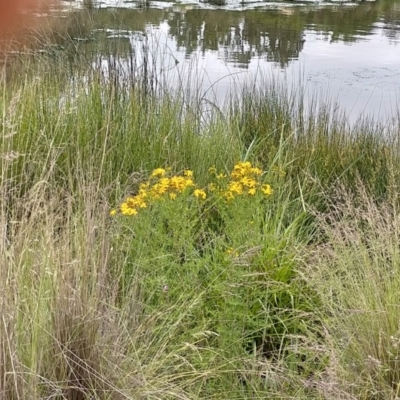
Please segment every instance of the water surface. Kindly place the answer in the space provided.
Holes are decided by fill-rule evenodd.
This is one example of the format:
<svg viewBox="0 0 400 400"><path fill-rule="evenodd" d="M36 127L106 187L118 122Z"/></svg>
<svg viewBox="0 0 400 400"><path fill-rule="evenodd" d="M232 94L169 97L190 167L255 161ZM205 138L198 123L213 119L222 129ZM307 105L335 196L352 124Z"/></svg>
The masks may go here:
<svg viewBox="0 0 400 400"><path fill-rule="evenodd" d="M199 89L203 98L221 105L232 86L238 86L244 82L255 81L257 85L265 85L267 80L272 78L286 82L289 87L296 87L301 83L309 100L313 96L337 102L353 121L361 114L370 115L384 121L396 115L400 98L399 88L400 80L400 1L382 0L371 2L238 1L229 0L223 5L207 2L196 2L185 0L177 2L104 0L96 3L98 8L93 11L94 28L92 35L95 40L110 43L118 39L121 59L134 57L136 67L145 62L152 65L161 85L175 86L189 79L190 85ZM66 8L78 8L82 5L77 1L64 2ZM146 57L142 56L145 48L150 55Z"/></svg>

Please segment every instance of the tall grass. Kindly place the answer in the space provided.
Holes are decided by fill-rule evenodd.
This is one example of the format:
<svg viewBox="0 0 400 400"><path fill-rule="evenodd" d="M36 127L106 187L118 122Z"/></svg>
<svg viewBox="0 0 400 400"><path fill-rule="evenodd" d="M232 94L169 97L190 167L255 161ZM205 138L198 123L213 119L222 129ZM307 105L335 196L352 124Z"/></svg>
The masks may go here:
<svg viewBox="0 0 400 400"><path fill-rule="evenodd" d="M348 189L341 188L336 190L336 196L329 199L333 204L332 212L318 215L319 224L325 238L324 242L315 247L310 253L311 259L305 270L313 285L320 294L323 305L323 313L327 316L324 323L328 343L331 344L331 362L328 370L332 390L346 391L347 396L342 398L383 399L394 399L398 397L398 343L399 321L397 296L398 292L399 241L398 200L392 199L377 205L361 183L355 193L349 193Z"/></svg>
<svg viewBox="0 0 400 400"><path fill-rule="evenodd" d="M396 304L398 159L394 148L397 138L368 123L349 128L346 121L321 108L306 114L302 102L273 87L231 102L230 112L217 112L204 123L202 111L186 99L183 86L173 93L145 90L139 76L113 79L85 56L60 51L55 58L50 54L23 61L16 74L1 82L0 157L0 252L1 256L0 393L4 399L126 399L191 399L396 398L398 322ZM134 217L111 218L108 213L128 195L133 195L155 167L170 167L175 174L190 168L201 188L210 182L210 166L227 175L238 160L250 160L264 169L263 179L275 189L266 203L245 199L223 206L212 199L202 207L189 207L186 200L165 202Z"/></svg>

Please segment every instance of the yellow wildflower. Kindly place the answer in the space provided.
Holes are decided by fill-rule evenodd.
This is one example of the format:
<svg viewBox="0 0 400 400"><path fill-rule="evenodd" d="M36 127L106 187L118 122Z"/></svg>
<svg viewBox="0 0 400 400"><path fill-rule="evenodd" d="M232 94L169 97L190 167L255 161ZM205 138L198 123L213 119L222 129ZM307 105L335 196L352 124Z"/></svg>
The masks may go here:
<svg viewBox="0 0 400 400"><path fill-rule="evenodd" d="M185 187L191 187L195 186L195 185L192 179L186 179L185 182Z"/></svg>
<svg viewBox="0 0 400 400"><path fill-rule="evenodd" d="M139 208L146 208L147 206L146 202L145 202L143 197L141 196L136 196L136 203Z"/></svg>
<svg viewBox="0 0 400 400"><path fill-rule="evenodd" d="M139 192L137 196L143 199L147 198L149 194L149 192L145 190L139 189Z"/></svg>
<svg viewBox="0 0 400 400"><path fill-rule="evenodd" d="M166 172L165 169L161 168L156 168L158 169L154 169L151 174L151 177L157 177L159 178L164 176Z"/></svg>
<svg viewBox="0 0 400 400"><path fill-rule="evenodd" d="M144 183L141 183L139 186L139 193L141 192L145 192L149 189L150 185L150 183L148 182Z"/></svg>
<svg viewBox="0 0 400 400"><path fill-rule="evenodd" d="M209 171L210 174L216 174L216 168L217 167L214 166L210 167L208 171Z"/></svg>
<svg viewBox="0 0 400 400"><path fill-rule="evenodd" d="M184 177L178 176L172 176L170 180L170 188L179 192L183 191L186 186L186 180Z"/></svg>
<svg viewBox="0 0 400 400"><path fill-rule="evenodd" d="M221 174L216 175L216 179L218 179L218 180L226 178L226 174L220 173Z"/></svg>
<svg viewBox="0 0 400 400"><path fill-rule="evenodd" d="M185 170L183 174L185 177L193 177L193 171L189 170Z"/></svg>
<svg viewBox="0 0 400 400"><path fill-rule="evenodd" d="M228 191L223 194L223 195L227 201L233 200L234 198L234 194L230 191Z"/></svg>
<svg viewBox="0 0 400 400"><path fill-rule="evenodd" d="M201 189L195 189L193 193L194 196L203 200L205 200L207 195L205 191Z"/></svg>
<svg viewBox="0 0 400 400"><path fill-rule="evenodd" d="M110 212L110 216L112 216L116 215L117 211L116 209L112 209Z"/></svg>
<svg viewBox="0 0 400 400"><path fill-rule="evenodd" d="M168 178L162 178L161 180L160 178L159 184L163 187L168 188L168 187L170 184L170 179Z"/></svg>
<svg viewBox="0 0 400 400"><path fill-rule="evenodd" d="M257 182L253 179L248 177L244 177L240 179L240 183L250 188L254 188L257 184Z"/></svg>
<svg viewBox="0 0 400 400"><path fill-rule="evenodd" d="M146 207L146 204L142 196L140 195L138 195L134 197L128 197L125 202L127 206L127 207L134 208L142 208Z"/></svg>
<svg viewBox="0 0 400 400"><path fill-rule="evenodd" d="M248 192L249 195L255 195L256 191L256 189L257 188L253 187L249 189Z"/></svg>
<svg viewBox="0 0 400 400"><path fill-rule="evenodd" d="M273 190L269 184L264 184L266 185L263 185L261 189L263 193L267 196L270 196L273 192Z"/></svg>
<svg viewBox="0 0 400 400"><path fill-rule="evenodd" d="M135 208L136 204L135 203L135 198L133 197L128 197L125 202L126 206L128 207Z"/></svg>
<svg viewBox="0 0 400 400"><path fill-rule="evenodd" d="M151 197L154 198L158 198L167 191L168 187L163 186L158 184L157 184L153 186L151 192Z"/></svg>
<svg viewBox="0 0 400 400"><path fill-rule="evenodd" d="M120 208L122 215L127 215L127 216L131 215L135 215L138 213L136 209L132 207L126 202L125 202L121 204Z"/></svg>
<svg viewBox="0 0 400 400"><path fill-rule="evenodd" d="M157 198L161 195L167 192L168 189L170 184L170 179L168 178L161 178L158 183L154 184L151 189L151 195L153 198Z"/></svg>
<svg viewBox="0 0 400 400"><path fill-rule="evenodd" d="M230 182L228 186L228 190L233 193L240 195L243 193L243 185L239 182L238 182L232 181L234 182Z"/></svg>
<svg viewBox="0 0 400 400"><path fill-rule="evenodd" d="M251 168L251 173L254 175L258 176L262 175L262 170L260 168L254 167L255 168Z"/></svg>
<svg viewBox="0 0 400 400"><path fill-rule="evenodd" d="M235 165L231 174L231 177L234 179L240 179L240 178L251 174L252 166L250 162L240 162Z"/></svg>
<svg viewBox="0 0 400 400"><path fill-rule="evenodd" d="M208 186L208 189L212 192L218 191L217 190L218 188L217 187L214 183L210 183Z"/></svg>
<svg viewBox="0 0 400 400"><path fill-rule="evenodd" d="M170 180L170 188L179 192L182 192L185 188L194 186L194 183L192 179L183 177L181 176L173 176Z"/></svg>
<svg viewBox="0 0 400 400"><path fill-rule="evenodd" d="M177 194L173 192L171 193L169 193L169 198L173 200L175 200L177 196Z"/></svg>

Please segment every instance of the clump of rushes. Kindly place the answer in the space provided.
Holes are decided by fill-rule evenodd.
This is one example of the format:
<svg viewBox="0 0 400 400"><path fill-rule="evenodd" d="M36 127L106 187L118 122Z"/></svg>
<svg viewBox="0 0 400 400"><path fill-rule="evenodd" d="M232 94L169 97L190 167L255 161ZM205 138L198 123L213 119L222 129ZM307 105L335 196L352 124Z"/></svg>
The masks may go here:
<svg viewBox="0 0 400 400"><path fill-rule="evenodd" d="M229 175L217 171L215 167L211 167L209 171L211 175L211 181L206 188L198 188L194 180L193 172L190 170L184 170L182 174L175 175L171 175L171 168L158 168L153 170L148 180L140 184L137 195L127 197L118 209L111 210L110 215L113 216L119 213L126 216L130 216L137 215L140 209L146 208L155 202L167 199L175 200L179 196L184 194L192 196L200 200L204 200L208 197L214 196L229 201L233 200L236 196L253 196L260 192L265 196L270 196L273 192L271 185L262 183L262 177L264 173L260 168L252 166L251 162L247 161L237 163Z"/></svg>

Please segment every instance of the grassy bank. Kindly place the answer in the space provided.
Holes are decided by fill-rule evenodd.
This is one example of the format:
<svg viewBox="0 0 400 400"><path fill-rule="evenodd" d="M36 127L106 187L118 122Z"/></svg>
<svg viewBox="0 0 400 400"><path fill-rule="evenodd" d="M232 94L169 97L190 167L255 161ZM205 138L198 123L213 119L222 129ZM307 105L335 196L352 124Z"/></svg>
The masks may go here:
<svg viewBox="0 0 400 400"><path fill-rule="evenodd" d="M306 115L301 104L277 89L241 94L224 114L217 112L205 122L201 110L190 104L183 93L154 93L138 79L111 79L95 66L62 52L24 61L17 71L1 83L0 188L1 319L0 324L0 392L3 399L266 399L394 399L398 397L398 281L399 267L398 176L400 169L395 131L385 131L373 123L361 123L352 128L328 109L316 109ZM132 215L123 215L127 203Z"/></svg>

